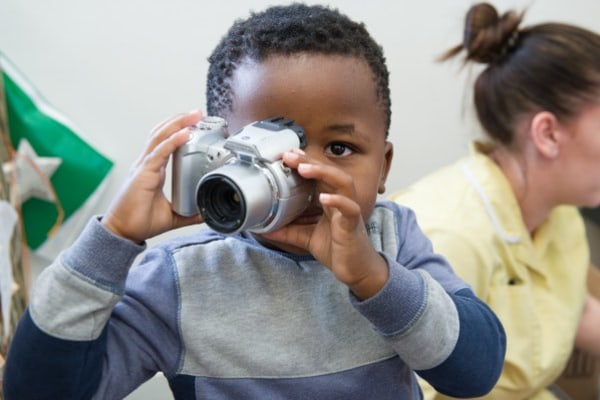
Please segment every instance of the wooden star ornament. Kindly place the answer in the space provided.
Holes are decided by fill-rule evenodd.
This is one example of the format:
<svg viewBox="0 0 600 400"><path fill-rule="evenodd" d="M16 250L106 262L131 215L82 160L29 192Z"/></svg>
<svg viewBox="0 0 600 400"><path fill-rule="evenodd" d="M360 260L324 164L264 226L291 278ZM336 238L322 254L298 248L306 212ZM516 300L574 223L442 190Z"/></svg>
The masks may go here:
<svg viewBox="0 0 600 400"><path fill-rule="evenodd" d="M10 161L3 163L2 167L5 175L14 177L17 203L19 206L32 197L52 202L56 201L55 193L51 183L50 178L63 161L57 157L39 157L30 144L26 139L22 139L19 144L18 148L13 157Z"/></svg>

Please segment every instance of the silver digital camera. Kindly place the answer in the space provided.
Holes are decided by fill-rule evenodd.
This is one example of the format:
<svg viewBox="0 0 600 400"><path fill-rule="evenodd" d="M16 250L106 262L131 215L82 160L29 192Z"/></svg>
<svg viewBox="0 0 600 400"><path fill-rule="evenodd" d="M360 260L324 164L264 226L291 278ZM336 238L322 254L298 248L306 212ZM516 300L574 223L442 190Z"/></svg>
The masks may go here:
<svg viewBox="0 0 600 400"><path fill-rule="evenodd" d="M172 157L172 208L178 214L188 216L200 213L207 224L214 230L225 233L234 233L245 230L260 233L272 231L290 222L304 211L312 201L314 190L314 182L300 177L296 172L283 164L281 157L285 151L306 146L306 137L302 128L289 119L277 117L250 123L233 135L228 135L226 120L218 117L207 116L195 126L188 142L177 149Z"/></svg>

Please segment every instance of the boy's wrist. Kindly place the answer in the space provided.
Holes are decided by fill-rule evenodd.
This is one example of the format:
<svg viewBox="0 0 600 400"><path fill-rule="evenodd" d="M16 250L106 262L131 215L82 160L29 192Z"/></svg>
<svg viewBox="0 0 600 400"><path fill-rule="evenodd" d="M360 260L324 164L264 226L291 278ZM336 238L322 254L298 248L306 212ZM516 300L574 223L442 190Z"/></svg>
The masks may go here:
<svg viewBox="0 0 600 400"><path fill-rule="evenodd" d="M387 263L381 255L377 253L377 256L374 262L370 263L370 272L362 279L353 284L349 285L349 288L357 299L361 300L365 300L377 294L385 285L389 277L389 268Z"/></svg>

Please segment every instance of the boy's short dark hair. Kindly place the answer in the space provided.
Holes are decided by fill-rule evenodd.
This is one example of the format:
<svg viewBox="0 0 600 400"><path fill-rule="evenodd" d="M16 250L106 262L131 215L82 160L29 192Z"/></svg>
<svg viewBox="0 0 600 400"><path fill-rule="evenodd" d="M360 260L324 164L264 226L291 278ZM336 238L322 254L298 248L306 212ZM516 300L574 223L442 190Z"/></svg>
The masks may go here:
<svg viewBox="0 0 600 400"><path fill-rule="evenodd" d="M391 103L389 87L389 74L382 48L372 38L363 24L355 22L336 10L316 5L310 6L298 3L286 6L275 6L258 13L252 13L248 19L236 21L214 50L210 57L206 93L208 115L222 115L226 111L231 111L233 106L230 81L234 71L245 59L261 62L272 55L289 55L304 52L337 55L355 56L365 60L372 71L377 90L377 97L381 102L386 120L386 137L391 123Z"/></svg>

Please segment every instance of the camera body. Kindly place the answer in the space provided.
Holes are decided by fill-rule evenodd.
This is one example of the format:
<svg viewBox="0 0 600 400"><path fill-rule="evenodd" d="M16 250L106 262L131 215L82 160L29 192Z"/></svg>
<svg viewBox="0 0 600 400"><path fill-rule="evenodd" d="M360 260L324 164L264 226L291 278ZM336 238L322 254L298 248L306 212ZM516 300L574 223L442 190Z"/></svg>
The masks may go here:
<svg viewBox="0 0 600 400"><path fill-rule="evenodd" d="M172 206L174 211L181 215L188 216L200 213L207 224L215 230L225 233L234 233L245 230L260 233L272 231L290 222L304 211L312 201L315 182L301 178L296 172L283 164L281 157L285 151L306 146L306 137L302 128L289 119L278 117L257 121L247 125L233 135L228 134L226 121L222 118L209 116L200 121L194 129L188 142L177 149L173 155L172 164Z"/></svg>

